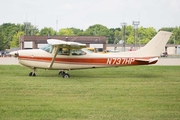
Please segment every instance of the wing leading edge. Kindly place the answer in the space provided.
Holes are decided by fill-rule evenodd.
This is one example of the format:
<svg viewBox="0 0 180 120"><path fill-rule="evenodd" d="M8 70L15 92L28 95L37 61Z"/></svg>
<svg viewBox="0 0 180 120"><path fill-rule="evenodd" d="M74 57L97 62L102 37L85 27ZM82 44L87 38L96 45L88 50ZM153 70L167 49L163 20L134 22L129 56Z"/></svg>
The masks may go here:
<svg viewBox="0 0 180 120"><path fill-rule="evenodd" d="M68 42L61 40L53 39L49 39L47 40L48 44L54 45L52 46L58 45L60 47L72 49L77 49L86 48L86 44L82 44L77 42Z"/></svg>

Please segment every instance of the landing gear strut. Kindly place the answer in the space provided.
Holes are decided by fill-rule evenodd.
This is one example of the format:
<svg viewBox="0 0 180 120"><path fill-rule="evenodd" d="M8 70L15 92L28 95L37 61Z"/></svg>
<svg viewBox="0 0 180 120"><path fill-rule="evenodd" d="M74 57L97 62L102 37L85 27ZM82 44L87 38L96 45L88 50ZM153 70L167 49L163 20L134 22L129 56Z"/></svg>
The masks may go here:
<svg viewBox="0 0 180 120"><path fill-rule="evenodd" d="M68 71L64 72L66 71L61 71L60 70L59 75L62 75L63 78L70 78L70 75L66 72Z"/></svg>
<svg viewBox="0 0 180 120"><path fill-rule="evenodd" d="M31 72L30 71L29 76L36 76L36 72L35 74L36 68L33 68L33 72Z"/></svg>

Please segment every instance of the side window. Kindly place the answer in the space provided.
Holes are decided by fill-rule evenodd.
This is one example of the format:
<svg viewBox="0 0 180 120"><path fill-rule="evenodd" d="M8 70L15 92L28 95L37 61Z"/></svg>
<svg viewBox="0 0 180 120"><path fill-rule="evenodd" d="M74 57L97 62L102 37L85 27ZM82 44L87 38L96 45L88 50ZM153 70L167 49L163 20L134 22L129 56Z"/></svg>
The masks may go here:
<svg viewBox="0 0 180 120"><path fill-rule="evenodd" d="M58 55L62 55L62 48L60 48L58 52Z"/></svg>
<svg viewBox="0 0 180 120"><path fill-rule="evenodd" d="M66 48L60 48L58 52L58 55L69 55L70 54L70 50Z"/></svg>
<svg viewBox="0 0 180 120"><path fill-rule="evenodd" d="M77 50L72 50L72 55L75 56L85 55L86 53L84 51L80 50L75 49Z"/></svg>

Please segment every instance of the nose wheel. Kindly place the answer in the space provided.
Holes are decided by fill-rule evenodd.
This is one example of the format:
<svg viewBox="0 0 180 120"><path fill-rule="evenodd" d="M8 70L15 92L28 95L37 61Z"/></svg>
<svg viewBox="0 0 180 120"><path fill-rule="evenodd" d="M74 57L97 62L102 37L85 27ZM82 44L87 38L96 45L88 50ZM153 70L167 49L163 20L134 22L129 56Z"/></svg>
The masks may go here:
<svg viewBox="0 0 180 120"><path fill-rule="evenodd" d="M33 68L33 72L31 72L30 71L29 76L36 76L36 72L35 74L36 68Z"/></svg>
<svg viewBox="0 0 180 120"><path fill-rule="evenodd" d="M70 78L70 75L66 72L68 71L64 72L66 71L61 71L60 70L59 75L62 75L63 78Z"/></svg>

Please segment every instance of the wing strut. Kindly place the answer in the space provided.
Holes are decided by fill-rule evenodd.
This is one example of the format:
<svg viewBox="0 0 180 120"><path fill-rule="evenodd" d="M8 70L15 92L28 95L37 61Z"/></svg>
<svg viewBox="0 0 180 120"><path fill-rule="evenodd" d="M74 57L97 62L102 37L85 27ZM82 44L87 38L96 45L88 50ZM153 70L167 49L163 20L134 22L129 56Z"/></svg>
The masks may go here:
<svg viewBox="0 0 180 120"><path fill-rule="evenodd" d="M54 55L51 62L49 66L49 69L51 69L53 64L54 64L54 61L58 53L58 51L60 47L61 46L56 45L58 46L55 45L54 47L55 51L54 49Z"/></svg>
<svg viewBox="0 0 180 120"><path fill-rule="evenodd" d="M49 39L47 40L48 44L52 44L50 45L54 46L54 55L50 64L48 67L50 69L51 69L54 63L54 61L58 53L59 48L64 47L62 48L76 49L86 48L86 44L83 44L75 42L66 42L61 40L53 39Z"/></svg>

